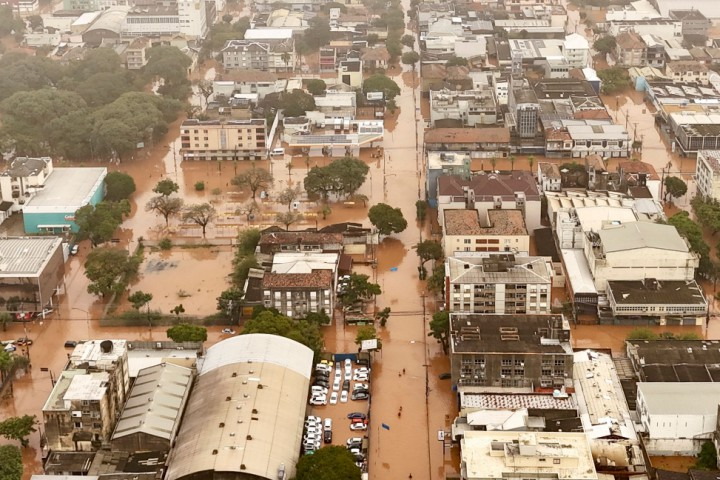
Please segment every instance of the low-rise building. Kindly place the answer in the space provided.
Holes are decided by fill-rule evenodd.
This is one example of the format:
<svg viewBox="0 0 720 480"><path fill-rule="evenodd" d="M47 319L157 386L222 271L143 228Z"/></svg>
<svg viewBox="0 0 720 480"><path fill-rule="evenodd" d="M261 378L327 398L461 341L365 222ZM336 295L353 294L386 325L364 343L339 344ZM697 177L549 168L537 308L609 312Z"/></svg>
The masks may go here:
<svg viewBox="0 0 720 480"><path fill-rule="evenodd" d="M623 125L606 124L600 125L587 124L585 125L571 125L567 126L568 133L572 142L572 158L581 158L593 154L597 154L605 158L622 158L629 157L632 147L632 138Z"/></svg>
<svg viewBox="0 0 720 480"><path fill-rule="evenodd" d="M679 383L675 382L637 382L637 411L643 430L643 442L648 455L660 456L667 455L696 456L699 452L703 443L713 439L718 420L718 407L720 395L720 383L696 382Z"/></svg>
<svg viewBox="0 0 720 480"><path fill-rule="evenodd" d="M181 148L180 153L184 160L225 160L256 159L265 158L268 152L266 125L266 119L232 120L210 120L188 119L181 124Z"/></svg>
<svg viewBox="0 0 720 480"><path fill-rule="evenodd" d="M2 198L2 202L9 202L13 204L9 211L21 211L25 203L44 187L46 180L53 171L53 160L49 157L32 158L28 157L17 157L12 160L7 168L0 175L0 194Z"/></svg>
<svg viewBox="0 0 720 480"><path fill-rule="evenodd" d="M683 154L690 154L698 152L700 150L720 150L720 115L714 113L702 111L694 114L683 112L674 112L669 115L669 125L675 135L676 146L680 149Z"/></svg>
<svg viewBox="0 0 720 480"><path fill-rule="evenodd" d="M355 119L357 111L357 96L355 92L331 91L326 91L324 95L314 97L316 108L317 111L323 114L326 119Z"/></svg>
<svg viewBox="0 0 720 480"><path fill-rule="evenodd" d="M259 70L247 69L238 69L222 74L222 78L213 82L214 95L222 94L230 98L233 94L250 95L256 95L258 100L262 100L267 94L278 93L285 90L287 82L280 80L274 73Z"/></svg>
<svg viewBox="0 0 720 480"><path fill-rule="evenodd" d="M627 19L613 20L608 22L607 29L608 34L617 37L620 33L631 30L639 35L654 34L666 40L675 40L682 41L682 22L679 20L673 20L665 18L657 18L653 19Z"/></svg>
<svg viewBox="0 0 720 480"><path fill-rule="evenodd" d="M358 58L356 59L349 59L340 61L337 70L337 79L338 83L346 85L354 89L358 89L362 87L363 79L363 62Z"/></svg>
<svg viewBox="0 0 720 480"><path fill-rule="evenodd" d="M673 61L667 63L665 72L667 76L675 82L680 82L697 83L703 85L709 85L709 76L710 70L706 64L696 61Z"/></svg>
<svg viewBox="0 0 720 480"><path fill-rule="evenodd" d="M437 179L442 175L456 175L468 180L470 179L471 158L472 152L448 152L426 151L426 156L427 160L426 165L426 198L431 207L437 208Z"/></svg>
<svg viewBox="0 0 720 480"><path fill-rule="evenodd" d="M136 70L140 69L146 65L148 61L147 52L152 46L150 39L146 37L139 37L130 42L130 43L125 51L126 64L127 70Z"/></svg>
<svg viewBox="0 0 720 480"><path fill-rule="evenodd" d="M682 23L682 32L683 36L688 35L695 35L704 37L708 37L708 29L712 26L712 22L699 10L695 9L685 10L669 10L668 13L669 18L673 20L680 20Z"/></svg>
<svg viewBox="0 0 720 480"><path fill-rule="evenodd" d="M482 213L471 209L459 209L444 211L443 237L442 242L445 256L449 257L458 252L503 252L515 254L527 254L529 250L529 236L521 210L499 209L492 209Z"/></svg>
<svg viewBox="0 0 720 480"><path fill-rule="evenodd" d="M508 388L549 387L558 388L572 386L573 370L573 355L570 343L570 327L562 315L486 315L459 313L450 313L450 355L453 387L504 387Z"/></svg>
<svg viewBox="0 0 720 480"><path fill-rule="evenodd" d="M248 40L230 40L226 42L222 50L223 65L227 70L238 69L246 70L247 69L276 72L292 70L296 63L296 55L292 36L288 38Z"/></svg>
<svg viewBox="0 0 720 480"><path fill-rule="evenodd" d="M491 254L487 257L467 256L459 254L455 257L447 257L446 262L446 308L454 312L485 314L508 314L512 315L533 314L548 314L551 310L551 274L546 259L539 257L524 257L505 254Z"/></svg>
<svg viewBox="0 0 720 480"><path fill-rule="evenodd" d="M37 189L34 195L29 198L22 209L25 233L49 233L54 234L72 231L77 232L79 228L75 222L75 214L77 210L86 205L97 205L105 196L104 180L108 170L104 167L70 167L54 169L48 176L42 189Z"/></svg>
<svg viewBox="0 0 720 480"><path fill-rule="evenodd" d="M304 231L274 231L270 232L262 232L258 245L258 252L265 254L272 254L282 252L310 252L341 253L343 244L343 235L339 233L327 233Z"/></svg>
<svg viewBox="0 0 720 480"><path fill-rule="evenodd" d="M700 150L697 155L696 170L696 179L697 193L702 196L715 199L720 201L720 150Z"/></svg>
<svg viewBox="0 0 720 480"><path fill-rule="evenodd" d="M561 177L559 168L556 163L546 162L538 162L538 182L540 187L540 191L545 192L549 191L556 192L560 192L562 188L561 183Z"/></svg>
<svg viewBox="0 0 720 480"><path fill-rule="evenodd" d="M616 39L616 46L615 55L618 64L628 67L637 67L645 65L646 53L646 46L640 35L631 30L620 32Z"/></svg>
<svg viewBox="0 0 720 480"><path fill-rule="evenodd" d="M62 239L55 237L36 237L16 238L11 237L0 239L0 252L2 252L2 264L4 268L0 269L0 298L5 309L26 312L37 312L47 308L52 308L58 301L57 294L64 289L64 269L65 261L62 245ZM13 298L18 298L22 301L17 305L13 304Z"/></svg>
<svg viewBox="0 0 720 480"><path fill-rule="evenodd" d="M640 317L661 325L703 325L708 312L708 304L702 290L694 280L680 281L663 281L650 278L640 280L608 281L606 290L608 298L608 307L616 319L629 318L636 319Z"/></svg>
<svg viewBox="0 0 720 480"><path fill-rule="evenodd" d="M477 158L499 158L508 156L510 148L510 133L508 128L494 127L490 128L435 128L425 131L425 145L426 151L464 151L473 152L473 156Z"/></svg>
<svg viewBox="0 0 720 480"><path fill-rule="evenodd" d="M494 125L497 121L496 105L492 91L488 89L483 91L478 90L460 91L440 90L436 91L430 90L430 124L434 127L440 123L444 126L471 127L482 125Z"/></svg>
<svg viewBox="0 0 720 480"><path fill-rule="evenodd" d="M445 175L438 178L438 218L440 225L444 224L444 211L451 209L475 209L481 214L493 209L502 209L521 210L524 215L526 228L529 232L541 227L540 218L540 195L534 177L530 172L522 171L514 171L510 173L495 173L474 175L469 181L457 176Z"/></svg>
<svg viewBox="0 0 720 480"><path fill-rule="evenodd" d="M543 478L562 478L566 480L597 480L599 476L596 471L593 456L586 434L571 432L529 432L473 431L466 433L460 444L461 452L460 475L463 480L498 480L513 476Z"/></svg>
<svg viewBox="0 0 720 480"><path fill-rule="evenodd" d="M633 369L633 376L641 382L678 382L682 385L686 385L691 382L720 382L720 351L716 340L627 340L626 345L626 353Z"/></svg>
<svg viewBox="0 0 720 480"><path fill-rule="evenodd" d="M127 452L152 451L169 452L173 445L179 429L186 402L189 396L193 378L193 370L184 367L165 362L140 370L135 380L112 436L112 450Z"/></svg>

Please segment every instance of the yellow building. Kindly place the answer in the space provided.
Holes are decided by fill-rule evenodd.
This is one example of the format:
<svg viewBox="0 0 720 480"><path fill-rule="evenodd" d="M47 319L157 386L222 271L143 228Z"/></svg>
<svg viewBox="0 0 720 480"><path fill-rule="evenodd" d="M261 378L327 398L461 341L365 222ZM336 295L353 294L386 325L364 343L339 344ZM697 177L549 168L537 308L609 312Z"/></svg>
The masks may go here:
<svg viewBox="0 0 720 480"><path fill-rule="evenodd" d="M184 160L249 160L267 157L266 134L266 119L226 120L210 120L186 119L181 126L181 154Z"/></svg>

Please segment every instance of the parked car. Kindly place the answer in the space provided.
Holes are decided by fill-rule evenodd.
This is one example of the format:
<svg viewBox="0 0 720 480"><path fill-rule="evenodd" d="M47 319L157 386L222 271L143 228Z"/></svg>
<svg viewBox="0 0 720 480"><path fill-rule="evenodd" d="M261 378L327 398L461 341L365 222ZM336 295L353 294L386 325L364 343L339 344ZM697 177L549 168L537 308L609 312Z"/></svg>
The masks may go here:
<svg viewBox="0 0 720 480"><path fill-rule="evenodd" d="M350 437L346 442L346 444L348 448L353 448L352 445L357 445L359 448L362 444L362 438L358 437Z"/></svg>
<svg viewBox="0 0 720 480"><path fill-rule="evenodd" d="M334 391L333 391L330 397L330 404L333 405L337 404L338 400L338 392Z"/></svg>
<svg viewBox="0 0 720 480"><path fill-rule="evenodd" d="M328 430L327 430L323 432L323 439L326 444L332 443L332 431Z"/></svg>
<svg viewBox="0 0 720 480"><path fill-rule="evenodd" d="M33 344L33 341L30 339L26 337L20 337L16 342L15 341L16 345L23 346L28 345L28 346Z"/></svg>
<svg viewBox="0 0 720 480"><path fill-rule="evenodd" d="M346 381L350 381L352 377L352 371L350 370L345 370L344 376L344 380Z"/></svg>
<svg viewBox="0 0 720 480"><path fill-rule="evenodd" d="M324 431L328 431L332 430L332 418L326 418L323 423L323 429Z"/></svg>
<svg viewBox="0 0 720 480"><path fill-rule="evenodd" d="M332 370L332 367L329 365L324 363L318 363L315 368L316 372L319 371L329 372L328 373Z"/></svg>
<svg viewBox="0 0 720 480"><path fill-rule="evenodd" d="M357 412L352 412L347 415L347 418L350 419L359 418L364 419L368 417L363 413Z"/></svg>
<svg viewBox="0 0 720 480"><path fill-rule="evenodd" d="M233 329L229 328L226 328L222 329L222 331L223 334L227 334L234 335L236 333Z"/></svg>
<svg viewBox="0 0 720 480"><path fill-rule="evenodd" d="M306 417L306 421L311 421L317 423L318 423L322 422L322 418L317 416L311 416L313 415Z"/></svg>
<svg viewBox="0 0 720 480"><path fill-rule="evenodd" d="M354 371L355 374L364 374L369 375L370 371L370 369L366 367L358 367L360 368L356 368Z"/></svg>
<svg viewBox="0 0 720 480"><path fill-rule="evenodd" d="M366 374L356 374L353 376L353 380L359 382L366 382L369 380L369 376Z"/></svg>
<svg viewBox="0 0 720 480"><path fill-rule="evenodd" d="M350 429L353 431L367 430L367 425L363 423L354 423L350 425Z"/></svg>
<svg viewBox="0 0 720 480"><path fill-rule="evenodd" d="M312 386L311 388L311 392L313 396L315 396L321 394L326 395L328 391L328 389L321 386Z"/></svg>
<svg viewBox="0 0 720 480"><path fill-rule="evenodd" d="M332 387L333 391L340 391L341 381L339 378L335 378L334 382Z"/></svg>
<svg viewBox="0 0 720 480"><path fill-rule="evenodd" d="M367 389L356 389L351 393L356 394L361 393L365 393L369 394L369 390Z"/></svg>
<svg viewBox="0 0 720 480"><path fill-rule="evenodd" d="M439 378L442 380L446 380L451 378L451 373L447 372L439 374Z"/></svg>
<svg viewBox="0 0 720 480"><path fill-rule="evenodd" d="M322 380L316 380L312 385L322 387L328 389L330 384L326 381Z"/></svg>
<svg viewBox="0 0 720 480"><path fill-rule="evenodd" d="M355 383L354 388L353 386L353 391L362 390L369 390L369 385L366 383Z"/></svg>
<svg viewBox="0 0 720 480"><path fill-rule="evenodd" d="M327 398L324 394L320 396L314 396L310 399L309 404L318 406L321 405L327 405Z"/></svg>
<svg viewBox="0 0 720 480"><path fill-rule="evenodd" d="M343 375L343 373L342 371L339 367L335 369L334 376L337 379L341 379Z"/></svg>
<svg viewBox="0 0 720 480"><path fill-rule="evenodd" d="M16 351L17 347L14 344L10 343L6 345L5 344L4 351L7 352L12 352Z"/></svg>
<svg viewBox="0 0 720 480"><path fill-rule="evenodd" d="M347 403L348 399L348 392L347 390L343 390L341 393L340 400L341 403Z"/></svg>
<svg viewBox="0 0 720 480"><path fill-rule="evenodd" d="M352 363L351 359L347 358L346 360L345 358L344 364L346 369L348 368L352 368Z"/></svg>
<svg viewBox="0 0 720 480"><path fill-rule="evenodd" d="M72 348L76 347L78 342L74 341L67 341L64 343L64 347L67 348Z"/></svg>
<svg viewBox="0 0 720 480"><path fill-rule="evenodd" d="M79 251L79 245L77 244L73 244L70 248L70 255L77 255L77 254Z"/></svg>
<svg viewBox="0 0 720 480"><path fill-rule="evenodd" d="M348 391L350 386L350 380L344 380L342 386L342 390Z"/></svg>
<svg viewBox="0 0 720 480"><path fill-rule="evenodd" d="M358 419L353 419L352 418L351 423L363 423L367 425L369 422L369 420L365 418L366 419L362 419L356 418Z"/></svg>
<svg viewBox="0 0 720 480"><path fill-rule="evenodd" d="M356 400L365 400L369 399L369 393L364 391L358 391L360 392L355 392L351 395L351 399L355 401Z"/></svg>

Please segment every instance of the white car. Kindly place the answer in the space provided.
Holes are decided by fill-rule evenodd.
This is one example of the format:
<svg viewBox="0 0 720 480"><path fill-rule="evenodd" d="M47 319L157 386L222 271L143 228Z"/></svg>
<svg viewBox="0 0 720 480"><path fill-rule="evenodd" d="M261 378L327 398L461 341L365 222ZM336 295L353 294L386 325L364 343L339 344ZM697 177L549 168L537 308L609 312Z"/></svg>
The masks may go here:
<svg viewBox="0 0 720 480"><path fill-rule="evenodd" d="M353 389L353 391L360 390L369 390L369 384L365 383L355 383Z"/></svg>
<svg viewBox="0 0 720 480"><path fill-rule="evenodd" d="M343 374L342 371L339 367L335 369L334 377L337 379L343 378L342 377Z"/></svg>
<svg viewBox="0 0 720 480"><path fill-rule="evenodd" d="M338 393L335 391L333 391L330 397L330 404L333 405L337 404L338 400Z"/></svg>
<svg viewBox="0 0 720 480"><path fill-rule="evenodd" d="M335 391L339 391L340 389L341 383L341 379L337 378L336 378L333 383L332 390Z"/></svg>
<svg viewBox="0 0 720 480"><path fill-rule="evenodd" d="M317 416L309 416L306 418L306 422L322 423L322 418Z"/></svg>
<svg viewBox="0 0 720 480"><path fill-rule="evenodd" d="M327 394L328 390L327 388L319 386L313 386L312 385L311 390L312 395L323 394Z"/></svg>
<svg viewBox="0 0 720 480"><path fill-rule="evenodd" d="M306 430L306 434L307 436L312 435L317 436L321 434L321 427L317 426L318 427L308 427Z"/></svg>
<svg viewBox="0 0 720 480"><path fill-rule="evenodd" d="M365 374L369 375L370 371L367 367L358 367L360 368L356 368L354 371L355 374Z"/></svg>
<svg viewBox="0 0 720 480"><path fill-rule="evenodd" d="M317 364L315 368L317 370L315 371L320 371L329 373L332 369L329 365L321 363L319 364Z"/></svg>
<svg viewBox="0 0 720 480"><path fill-rule="evenodd" d="M353 378L354 381L359 382L366 382L370 379L369 378L367 374L362 374L356 373Z"/></svg>
<svg viewBox="0 0 720 480"><path fill-rule="evenodd" d="M363 423L353 423L349 426L352 431L361 430L367 430L367 425Z"/></svg>
<svg viewBox="0 0 720 480"><path fill-rule="evenodd" d="M331 431L332 429L332 418L327 418L324 420L323 427L323 431Z"/></svg>
<svg viewBox="0 0 720 480"><path fill-rule="evenodd" d="M346 370L344 376L344 380L349 381L350 381L352 376L352 372L350 370Z"/></svg>
<svg viewBox="0 0 720 480"><path fill-rule="evenodd" d="M345 359L344 364L346 369L351 368L352 368L352 363L350 359L348 358L349 359Z"/></svg>
<svg viewBox="0 0 720 480"><path fill-rule="evenodd" d="M348 399L348 392L345 390L343 390L341 394L340 401L342 403L347 403Z"/></svg>
<svg viewBox="0 0 720 480"><path fill-rule="evenodd" d="M326 395L317 395L319 396L314 396L310 399L309 404L312 405L327 405L327 399Z"/></svg>

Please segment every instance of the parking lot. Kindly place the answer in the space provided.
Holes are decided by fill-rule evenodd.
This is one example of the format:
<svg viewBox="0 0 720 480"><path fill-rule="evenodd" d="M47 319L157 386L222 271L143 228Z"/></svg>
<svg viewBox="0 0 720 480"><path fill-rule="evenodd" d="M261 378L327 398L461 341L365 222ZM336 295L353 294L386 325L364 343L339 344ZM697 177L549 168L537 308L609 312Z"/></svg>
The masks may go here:
<svg viewBox="0 0 720 480"><path fill-rule="evenodd" d="M365 473L367 469L367 432L370 427L369 405L371 374L369 367L365 364L358 364L355 354L337 354L332 361L329 360L317 365L315 370L309 398L308 416L311 420L306 419L306 429L303 441L303 449L306 454L326 445L348 446L348 442L353 439L351 447L356 459L356 463ZM330 436L326 433L329 429L332 432Z"/></svg>

